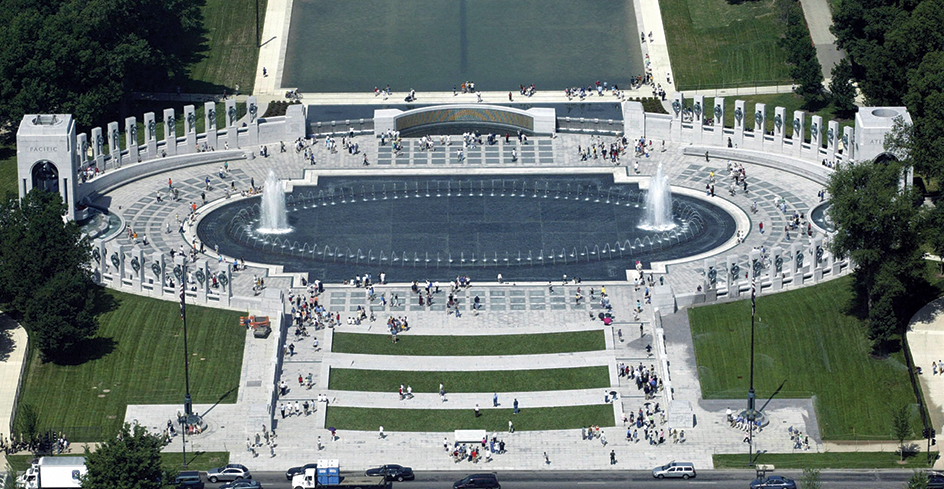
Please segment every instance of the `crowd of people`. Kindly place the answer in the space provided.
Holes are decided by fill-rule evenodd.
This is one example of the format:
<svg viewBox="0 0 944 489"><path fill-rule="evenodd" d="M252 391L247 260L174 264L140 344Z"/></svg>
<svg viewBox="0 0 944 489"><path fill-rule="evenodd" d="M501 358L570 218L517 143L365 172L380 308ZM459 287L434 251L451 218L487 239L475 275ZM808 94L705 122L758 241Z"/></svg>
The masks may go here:
<svg viewBox="0 0 944 489"><path fill-rule="evenodd" d="M15 454L22 451L29 451L35 454L59 454L71 452L70 443L63 432L51 431L44 431L46 432L36 433L32 436L17 433L11 434L9 438L5 438L0 434L0 449L7 455Z"/></svg>
<svg viewBox="0 0 944 489"><path fill-rule="evenodd" d="M502 454L506 453L505 444L504 440L500 440L496 434L493 434L491 438L486 437L482 439L481 443L460 443L458 442L450 443L448 438L444 438L443 444L445 452L449 454L455 463L459 463L463 461L467 461L471 463L478 463L482 461L485 463L491 462L493 454Z"/></svg>

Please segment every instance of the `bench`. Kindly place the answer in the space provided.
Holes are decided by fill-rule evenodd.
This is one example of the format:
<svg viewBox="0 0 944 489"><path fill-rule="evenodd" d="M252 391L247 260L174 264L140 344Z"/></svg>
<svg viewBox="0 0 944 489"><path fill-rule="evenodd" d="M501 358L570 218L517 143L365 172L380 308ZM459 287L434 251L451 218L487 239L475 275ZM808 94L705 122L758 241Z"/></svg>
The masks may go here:
<svg viewBox="0 0 944 489"><path fill-rule="evenodd" d="M475 430L454 430L455 443L480 443L487 437L486 430L477 429Z"/></svg>

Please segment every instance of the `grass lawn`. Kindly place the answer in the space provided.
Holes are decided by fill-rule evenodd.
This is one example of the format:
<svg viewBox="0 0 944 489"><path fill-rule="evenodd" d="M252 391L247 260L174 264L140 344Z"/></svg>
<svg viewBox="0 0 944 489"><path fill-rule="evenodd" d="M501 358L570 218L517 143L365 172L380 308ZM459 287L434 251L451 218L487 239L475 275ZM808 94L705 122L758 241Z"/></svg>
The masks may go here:
<svg viewBox="0 0 944 489"><path fill-rule="evenodd" d="M203 451L192 452L188 451L186 455L188 465L187 469L205 471L214 468L223 466L229 463L229 452L201 452ZM36 457L33 455L7 455L6 457L8 462L14 470L19 472L24 471L29 468L30 462ZM172 453L161 452L162 463L166 470L171 471L176 471L181 468L183 457L180 452ZM82 456L84 452L78 451L78 452L60 455L63 456Z"/></svg>
<svg viewBox="0 0 944 489"><path fill-rule="evenodd" d="M448 392L508 392L603 388L610 386L608 370L605 366L592 367L502 371L441 371L437 372L419 371L365 370L331 368L328 389L377 392L397 392L400 385L408 385L417 393L439 393L439 382L443 383Z"/></svg>
<svg viewBox="0 0 944 489"><path fill-rule="evenodd" d="M785 51L776 44L786 28L779 18L779 8L774 0L734 3L723 0L659 0L672 65L672 75L676 89L684 90L728 87L777 85L791 83Z"/></svg>
<svg viewBox="0 0 944 489"><path fill-rule="evenodd" d="M334 333L332 351L342 353L411 356L480 356L542 354L605 350L605 341L602 329L576 332L514 335L467 336L429 336L406 334L398 335L398 343L393 343L388 334Z"/></svg>
<svg viewBox="0 0 944 489"><path fill-rule="evenodd" d="M192 93L204 93L221 94L224 89L230 94L234 93L235 85L240 85L240 94L250 94L253 88L259 50L256 38L255 11L257 3L259 10L260 37L265 15L267 0L206 0L203 9L207 37L206 50L201 53L202 59L190 66L190 81L185 91ZM276 68L270 66L270 71Z"/></svg>
<svg viewBox="0 0 944 489"><path fill-rule="evenodd" d="M17 193L17 161L15 143L8 145L0 145L0 198L2 198L8 193Z"/></svg>
<svg viewBox="0 0 944 489"><path fill-rule="evenodd" d="M386 431L425 432L448 432L458 429L484 429L488 431L507 432L509 420L514 421L515 431L574 429L590 425L605 427L614 426L613 409L611 405L595 405L521 409L518 415L512 415L512 408L482 409L480 417L476 418L471 409L384 409L341 407L327 407L326 427L335 427L340 431L339 436L343 440L343 430L376 431L382 425ZM621 433L613 432L610 437L619 437Z"/></svg>
<svg viewBox="0 0 944 489"><path fill-rule="evenodd" d="M794 110L802 110L803 99L798 95L791 93L776 94L724 97L725 111L724 127L734 127L735 123L734 116L735 100L745 100L745 113L744 118L745 128L753 130L755 122L755 103L761 103L765 104L766 119L765 124L766 131L774 131L774 107L782 107L786 108L785 134L788 138L793 136L792 118ZM807 112L804 140L810 142L810 127L813 115L823 116L823 124L820 130L822 143L825 148L826 140L825 134L829 121L834 119L839 122L840 128L837 136L841 136L843 128L854 126L854 121L850 119L837 119L832 113L834 107L830 104L816 112ZM704 104L709 117L714 118L713 114L715 103L714 97L705 97ZM695 99L685 98L683 104L686 108L693 106Z"/></svg>
<svg viewBox="0 0 944 489"><path fill-rule="evenodd" d="M184 394L183 344L179 305L172 301L164 301L102 289L98 305L106 311L99 315L100 327L98 337L90 341L84 349L85 357L77 358L71 365L43 364L32 350L23 382L18 409L30 404L38 413L40 430L63 430L71 442L99 441L117 430L124 421L125 409L128 404L182 403ZM246 330L238 325L239 312L187 306L190 361L190 378L191 394L195 403L236 402Z"/></svg>
<svg viewBox="0 0 944 489"><path fill-rule="evenodd" d="M882 360L872 358L865 323L847 312L851 296L851 276L798 290L758 297L756 309L755 384L759 406L772 395L781 398L813 398L823 439L891 439L890 415L894 408L904 405L915 406L916 402L902 352L897 352ZM706 399L744 398L749 384L750 300L690 309L689 314L702 393ZM911 421L916 434L921 432L920 417L916 411Z"/></svg>
<svg viewBox="0 0 944 489"><path fill-rule="evenodd" d="M808 468L833 469L875 468L882 469L917 468L927 468L927 454L923 452L907 456L905 464L899 464L900 457L897 453L887 452L826 452L824 453L804 453L782 454L763 453L758 456L755 463L773 465L778 469L803 469ZM754 469L747 465L747 454L713 454L714 469ZM932 456L936 456L937 452L932 452Z"/></svg>

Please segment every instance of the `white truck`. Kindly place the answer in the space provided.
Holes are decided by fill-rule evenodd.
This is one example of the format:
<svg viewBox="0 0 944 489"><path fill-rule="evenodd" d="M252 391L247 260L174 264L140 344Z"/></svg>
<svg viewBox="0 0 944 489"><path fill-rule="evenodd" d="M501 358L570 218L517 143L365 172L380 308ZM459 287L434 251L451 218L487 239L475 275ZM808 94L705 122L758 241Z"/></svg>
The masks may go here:
<svg viewBox="0 0 944 489"><path fill-rule="evenodd" d="M81 477L87 473L84 457L41 457L23 474L17 478L16 485L17 489L79 489L81 485Z"/></svg>
<svg viewBox="0 0 944 489"><path fill-rule="evenodd" d="M368 476L353 473L347 474L342 473L334 477L322 475L320 477L315 468L308 468L302 473L295 475L292 480L292 489L363 489L389 489L393 485L386 481L384 476Z"/></svg>

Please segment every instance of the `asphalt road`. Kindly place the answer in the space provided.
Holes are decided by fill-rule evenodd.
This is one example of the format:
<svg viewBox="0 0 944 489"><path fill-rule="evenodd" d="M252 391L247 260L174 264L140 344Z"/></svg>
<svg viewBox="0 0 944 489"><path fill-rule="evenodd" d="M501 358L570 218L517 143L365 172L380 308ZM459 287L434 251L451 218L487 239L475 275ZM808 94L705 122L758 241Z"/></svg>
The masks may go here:
<svg viewBox="0 0 944 489"><path fill-rule="evenodd" d="M755 475L752 471L733 470L699 471L697 477L688 481L676 480L655 480L648 471L590 472L499 472L498 477L503 489L573 489L577 488L596 489L658 488L665 489L708 487L725 488L748 488ZM837 470L821 472L821 479L824 488L884 489L889 488L901 489L912 472L905 470L864 470ZM393 484L394 489L450 489L454 482L476 470L448 472L416 472L416 480ZM252 477L261 483L264 489L291 489L283 471L277 472L254 472ZM785 470L774 473L799 480L802 476L801 471ZM215 489L216 484L208 484L208 488ZM481 472L489 472L484 466Z"/></svg>

